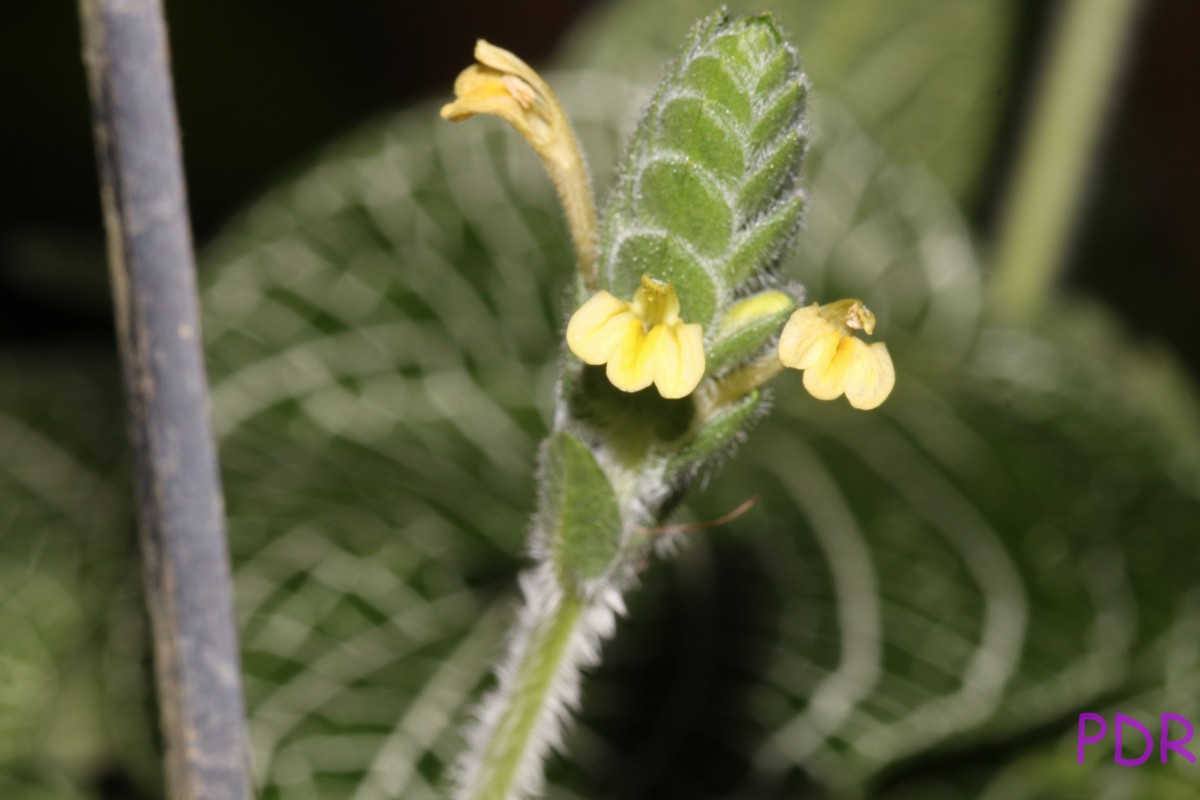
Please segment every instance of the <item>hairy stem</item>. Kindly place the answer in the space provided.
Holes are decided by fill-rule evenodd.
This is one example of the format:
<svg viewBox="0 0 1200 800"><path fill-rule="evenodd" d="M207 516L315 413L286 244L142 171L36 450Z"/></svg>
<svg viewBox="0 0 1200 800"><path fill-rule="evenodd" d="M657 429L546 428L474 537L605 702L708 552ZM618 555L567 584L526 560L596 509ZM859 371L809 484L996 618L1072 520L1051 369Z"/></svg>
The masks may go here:
<svg viewBox="0 0 1200 800"><path fill-rule="evenodd" d="M613 624L612 604L589 602L574 592L561 590L552 571L542 566L524 577L525 602L520 612L519 626L498 672L499 686L480 708L478 725L471 735L470 753L459 766L456 796L459 800L511 800L537 794L542 781L542 762L548 750L559 742L562 725L571 707L577 704L581 669L596 660L598 643L612 632Z"/></svg>
<svg viewBox="0 0 1200 800"><path fill-rule="evenodd" d="M494 778L488 781L485 792L488 797L502 798L508 795L507 787L512 785L523 754L529 747L547 697L558 675L581 612L580 602L572 595L565 595L562 601L531 639L530 648L522 661L513 693L513 702L501 717L496 730L503 734L493 739L484 756L485 762L494 768Z"/></svg>

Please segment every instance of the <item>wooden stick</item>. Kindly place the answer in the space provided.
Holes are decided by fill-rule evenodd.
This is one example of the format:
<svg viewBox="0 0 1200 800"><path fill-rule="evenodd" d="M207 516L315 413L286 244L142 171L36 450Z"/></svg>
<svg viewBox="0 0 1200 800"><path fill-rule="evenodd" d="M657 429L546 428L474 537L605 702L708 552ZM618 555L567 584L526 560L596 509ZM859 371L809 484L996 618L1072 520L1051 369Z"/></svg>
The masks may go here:
<svg viewBox="0 0 1200 800"><path fill-rule="evenodd" d="M223 509L201 347L194 263L162 7L158 0L80 0L85 61L88 72L118 336L135 462L135 478L148 606L153 630L158 694L165 742L168 791L172 800L243 800L251 796L244 704Z"/></svg>

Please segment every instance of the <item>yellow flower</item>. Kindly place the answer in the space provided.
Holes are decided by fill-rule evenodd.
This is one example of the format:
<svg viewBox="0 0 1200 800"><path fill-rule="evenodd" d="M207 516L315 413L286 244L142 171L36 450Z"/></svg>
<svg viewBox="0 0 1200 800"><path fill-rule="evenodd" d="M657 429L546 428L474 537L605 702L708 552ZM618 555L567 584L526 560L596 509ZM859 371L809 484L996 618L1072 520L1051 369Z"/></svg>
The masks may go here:
<svg viewBox="0 0 1200 800"><path fill-rule="evenodd" d="M779 343L779 359L785 366L805 371L804 386L816 399L831 400L844 394L853 407L865 410L873 409L883 403L894 387L895 375L893 364L885 344L880 342L867 344L856 337L853 332L861 330L870 335L875 328L875 317L860 300L848 299L822 306L814 303L793 313L783 329Z"/></svg>
<svg viewBox="0 0 1200 800"><path fill-rule="evenodd" d="M480 113L498 116L512 125L534 149L547 169L562 202L579 260L579 267L586 287L595 288L597 281L595 265L596 235L595 209L586 164L565 112L548 84L530 67L514 54L480 39L474 53L477 63L463 70L456 80L454 88L456 100L442 107L440 114L446 119L459 123Z"/></svg>
<svg viewBox="0 0 1200 800"><path fill-rule="evenodd" d="M546 148L561 144L564 132L570 131L566 116L550 88L533 69L511 52L495 46L481 39L476 42L475 57L478 62L462 71L456 80L454 88L456 100L442 107L440 114L443 118L458 122L479 114L491 114L502 118L514 126L540 154Z"/></svg>
<svg viewBox="0 0 1200 800"><path fill-rule="evenodd" d="M701 324L684 324L679 315L680 305L674 285L644 275L632 302L619 300L606 291L597 292L574 313L567 327L566 338L570 350L587 364L598 365L607 364L607 377L621 391L635 392L654 384L664 398L681 398L691 393L703 378L705 363Z"/></svg>

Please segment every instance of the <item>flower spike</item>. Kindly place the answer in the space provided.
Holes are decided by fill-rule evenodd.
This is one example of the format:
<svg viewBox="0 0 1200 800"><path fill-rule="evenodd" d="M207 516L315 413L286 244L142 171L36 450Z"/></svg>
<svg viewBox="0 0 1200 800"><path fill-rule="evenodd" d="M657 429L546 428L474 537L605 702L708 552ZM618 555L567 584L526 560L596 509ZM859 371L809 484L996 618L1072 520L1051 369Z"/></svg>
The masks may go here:
<svg viewBox="0 0 1200 800"><path fill-rule="evenodd" d="M687 396L697 387L705 372L705 360L701 324L685 324L679 316L680 304L674 285L644 276L632 302L619 300L606 291L597 292L575 312L568 325L566 336L569 349L584 362L593 365L607 364L607 375L611 383L622 391L635 392L654 384L663 398L675 399Z"/></svg>
<svg viewBox="0 0 1200 800"><path fill-rule="evenodd" d="M783 329L778 348L779 358L784 366L804 371L804 386L816 399L831 400L844 394L853 407L864 410L874 409L884 402L894 388L895 376L893 363L885 344L878 342L867 345L853 334L860 330L870 335L875 329L875 317L860 300L848 299L821 306L814 303L793 313Z"/></svg>
<svg viewBox="0 0 1200 800"><path fill-rule="evenodd" d="M454 87L456 99L442 108L440 113L443 118L456 122L464 121L478 114L488 114L502 118L514 127L538 154L556 187L568 221L577 253L581 277L586 288L593 291L599 286L596 271L597 228L595 208L587 168L579 145L564 111L550 87L534 70L514 54L480 39L474 53L477 62L460 73Z"/></svg>

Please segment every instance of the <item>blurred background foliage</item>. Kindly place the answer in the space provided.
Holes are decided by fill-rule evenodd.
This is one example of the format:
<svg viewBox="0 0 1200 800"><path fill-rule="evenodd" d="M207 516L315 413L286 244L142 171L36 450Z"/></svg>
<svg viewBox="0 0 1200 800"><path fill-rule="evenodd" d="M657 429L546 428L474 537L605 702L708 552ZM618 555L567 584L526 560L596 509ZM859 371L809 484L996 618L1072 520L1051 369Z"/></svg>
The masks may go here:
<svg viewBox="0 0 1200 800"><path fill-rule="evenodd" d="M1074 764L1074 713L1115 709L1154 720L1160 711L1197 712L1198 414L1185 364L1200 363L1186 308L1200 297L1195 104L1179 103L1179 88L1196 85L1195 7L1167 0L1145 5L1070 261L1070 292L1028 329L995 327L982 316L987 245L1055 4L993 0L790 0L773 7L807 63L817 107L808 226L786 268L817 300L860 295L876 312L901 376L893 399L870 416L810 400L795 375L778 383L775 413L685 513L712 520L757 493L763 501L737 523L698 535L677 560L648 569L623 628L590 680L568 757L552 763L550 797L943 798L1191 798L1196 774L1183 768L1120 770L1095 751L1083 767ZM546 66L581 135L602 193L633 115L692 20L711 9L692 0L595 4L191 3L167 3L196 228L202 251L206 335L225 474L256 765L265 798L433 798L507 624L532 495L533 448L546 429L571 248L550 187L525 145L497 124L447 125L434 112L479 35ZM0 11L0 150L6 189L0 201L0 797L161 797L119 400L77 33L70 4L8 2Z"/></svg>

